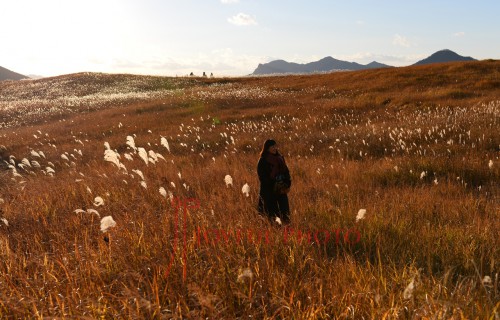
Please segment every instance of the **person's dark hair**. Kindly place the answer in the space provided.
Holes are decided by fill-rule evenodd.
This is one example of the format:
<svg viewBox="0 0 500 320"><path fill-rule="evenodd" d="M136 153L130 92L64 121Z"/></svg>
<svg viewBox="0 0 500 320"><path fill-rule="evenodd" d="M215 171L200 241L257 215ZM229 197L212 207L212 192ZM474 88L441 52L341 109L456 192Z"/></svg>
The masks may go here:
<svg viewBox="0 0 500 320"><path fill-rule="evenodd" d="M276 145L276 141L271 139L269 139L265 141L262 149L260 153L260 156L263 157L269 152L269 147Z"/></svg>

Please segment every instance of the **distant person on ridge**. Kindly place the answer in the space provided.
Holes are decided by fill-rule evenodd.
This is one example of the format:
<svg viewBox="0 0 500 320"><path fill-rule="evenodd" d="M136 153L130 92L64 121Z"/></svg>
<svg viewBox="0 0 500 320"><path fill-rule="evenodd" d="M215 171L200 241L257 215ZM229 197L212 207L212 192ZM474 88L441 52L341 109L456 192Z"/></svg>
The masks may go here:
<svg viewBox="0 0 500 320"><path fill-rule="evenodd" d="M282 155L278 151L277 143L273 140L266 140L261 151L257 167L258 175L260 182L260 186L258 208L259 213L266 215L271 220L276 222L278 217L284 225L290 223L290 216L289 203L287 194L290 189L291 181L289 170Z"/></svg>

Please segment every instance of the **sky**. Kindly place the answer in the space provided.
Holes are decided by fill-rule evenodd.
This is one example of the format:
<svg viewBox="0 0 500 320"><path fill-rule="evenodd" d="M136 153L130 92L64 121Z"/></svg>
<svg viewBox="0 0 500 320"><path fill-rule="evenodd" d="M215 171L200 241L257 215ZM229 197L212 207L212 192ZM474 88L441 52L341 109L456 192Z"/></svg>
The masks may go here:
<svg viewBox="0 0 500 320"><path fill-rule="evenodd" d="M442 49L450 49L461 55L481 59L500 59L500 0L418 0L153 0L1 0L0 5L0 66L25 75L51 76L86 71L96 72L183 76L192 72L196 75L212 73L216 76L240 76L252 73L259 64L281 59L291 62L304 63L315 61L327 56L364 64L375 61L395 66L407 66Z"/></svg>

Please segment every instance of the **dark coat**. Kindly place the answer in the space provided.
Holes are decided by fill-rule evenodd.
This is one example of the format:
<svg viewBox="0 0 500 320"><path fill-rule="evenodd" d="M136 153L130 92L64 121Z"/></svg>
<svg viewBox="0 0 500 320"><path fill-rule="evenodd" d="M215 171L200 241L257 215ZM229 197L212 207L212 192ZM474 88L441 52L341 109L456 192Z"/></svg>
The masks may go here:
<svg viewBox="0 0 500 320"><path fill-rule="evenodd" d="M274 222L275 217L280 217L283 223L289 223L290 219L289 204L287 194L274 194L274 188L275 180L272 175L273 164L267 161L265 157L261 157L258 162L257 169L260 182L259 199L258 206L257 208L259 213L267 215L269 219ZM278 173L285 176L285 181L291 187L291 183L290 174L285 162L284 164L284 168L280 165L280 169Z"/></svg>
<svg viewBox="0 0 500 320"><path fill-rule="evenodd" d="M257 169L258 174L260 182L260 188L259 195L272 195L275 181L271 176L272 164L267 161L265 157L261 157L258 162ZM285 163L285 172L282 172L287 178L289 186L291 184L290 174L288 168Z"/></svg>

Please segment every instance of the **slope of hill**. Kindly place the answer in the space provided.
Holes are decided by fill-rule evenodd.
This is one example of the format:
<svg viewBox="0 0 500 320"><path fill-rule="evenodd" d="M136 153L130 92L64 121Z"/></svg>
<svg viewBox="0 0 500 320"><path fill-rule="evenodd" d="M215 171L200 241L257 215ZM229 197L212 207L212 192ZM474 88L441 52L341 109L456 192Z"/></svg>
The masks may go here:
<svg viewBox="0 0 500 320"><path fill-rule="evenodd" d="M450 50L446 49L443 50L439 51L426 58L415 63L414 65L422 65L436 63L452 62L467 61L473 61L477 60L471 57L465 57L458 54Z"/></svg>
<svg viewBox="0 0 500 320"><path fill-rule="evenodd" d="M51 115L63 113L75 113L105 108L114 105L163 98L177 93L180 89L197 83L198 79L188 78L173 78L124 74L87 73L87 72L27 81L10 81L0 82L0 128L29 123Z"/></svg>
<svg viewBox="0 0 500 320"><path fill-rule="evenodd" d="M7 69L0 66L0 81L7 80L17 80L26 79L29 78L25 76Z"/></svg>
<svg viewBox="0 0 500 320"><path fill-rule="evenodd" d="M335 59L329 56L317 61L304 64L293 63L282 60L276 60L264 64L260 64L252 74L253 75L278 74L295 74L316 73L329 72L337 70L351 70L349 71L378 68L385 68L390 66L374 61L367 65Z"/></svg>
<svg viewBox="0 0 500 320"><path fill-rule="evenodd" d="M215 88L224 88L228 90L224 95L223 105L236 94L250 99L248 103L257 104L261 99L258 95L248 94L248 87L257 88L254 94L261 94L265 97L278 95L276 91L305 90L319 91L315 87L327 87L327 91L314 93L332 103L340 102L344 99L352 106L370 107L377 106L383 102L395 105L400 105L414 101L448 104L455 101L472 104L482 100L497 97L500 84L498 76L494 73L499 67L499 61L482 61L393 68L386 68L312 75L289 75L285 77L267 77L221 78L208 79L200 78L176 78L130 75L91 73L80 73L27 81L7 81L0 83L0 123L0 127L11 127L31 123L59 114L64 114L93 111L113 106L125 106L143 101L148 101L176 97L192 88L199 88L197 92L201 99L214 96ZM233 92L239 85L247 88L240 93ZM372 92L384 92L383 97ZM216 95L223 95L218 90Z"/></svg>
<svg viewBox="0 0 500 320"><path fill-rule="evenodd" d="M481 61L295 76L195 79L85 73L38 80L0 82L0 270L0 319L42 318L139 319L237 319L250 316L255 319L327 319L438 318L495 319L500 299L497 262L500 258L500 213L498 200L500 172L498 120L500 116L500 61ZM294 180L290 194L291 226L281 227L258 214L259 180L256 167L262 145L269 137L277 140ZM24 124L2 129L1 121L10 121L15 111ZM37 122L28 122L27 111Z"/></svg>

